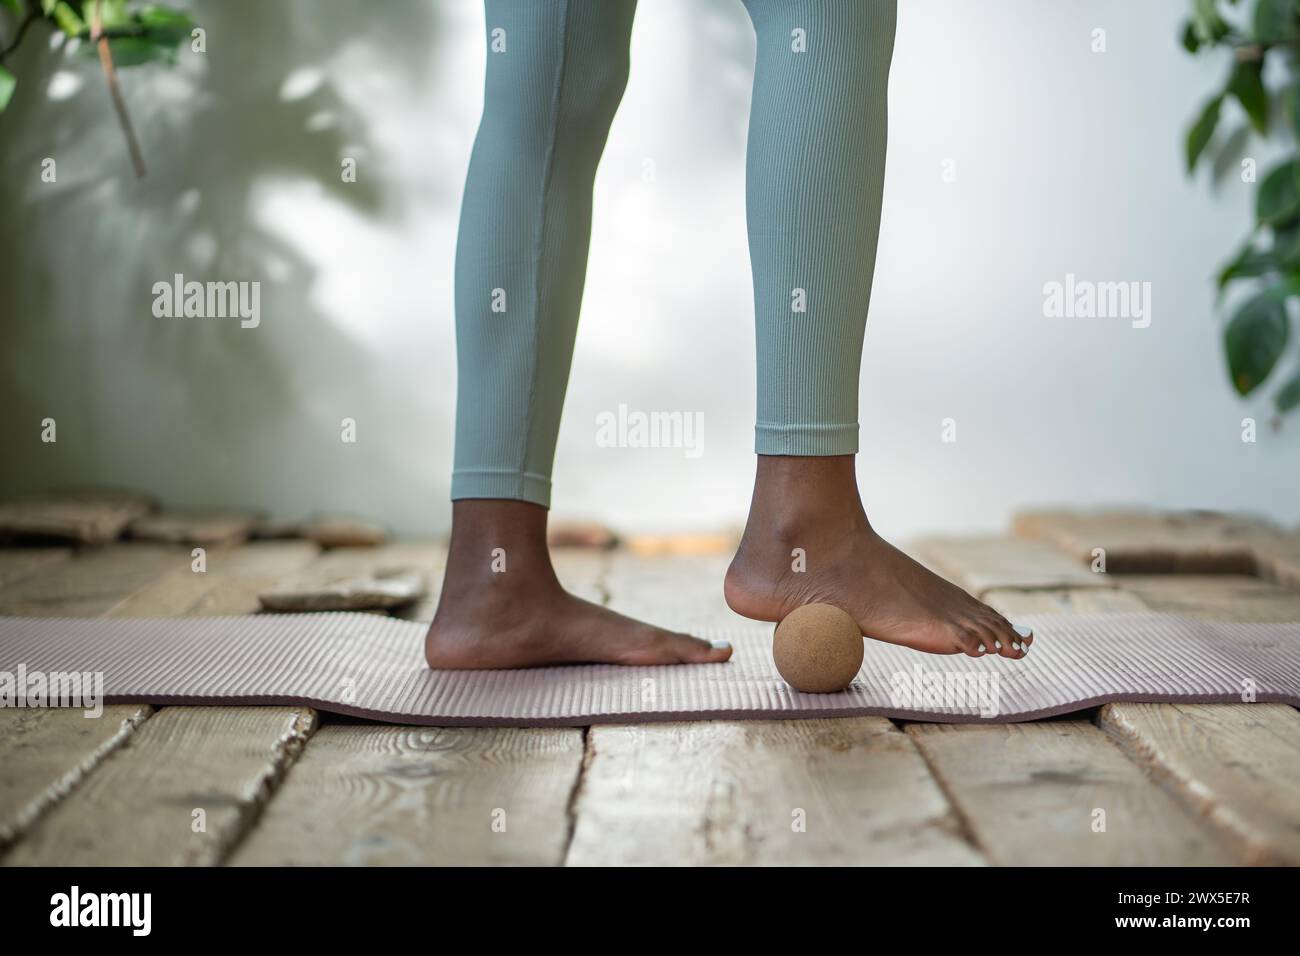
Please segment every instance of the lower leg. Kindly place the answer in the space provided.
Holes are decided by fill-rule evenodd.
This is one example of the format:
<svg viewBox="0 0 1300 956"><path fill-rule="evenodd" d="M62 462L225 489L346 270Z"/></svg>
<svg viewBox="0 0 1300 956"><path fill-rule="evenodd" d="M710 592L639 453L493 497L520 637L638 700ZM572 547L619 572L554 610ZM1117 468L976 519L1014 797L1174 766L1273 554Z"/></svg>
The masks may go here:
<svg viewBox="0 0 1300 956"><path fill-rule="evenodd" d="M569 594L557 579L546 544L546 509L533 503L503 500L461 500L453 504L453 528L446 573L436 615L425 640L426 661L434 668L463 669L513 668L584 662L599 662L636 665L726 661L732 653L727 642L712 643L645 624Z"/></svg>
<svg viewBox="0 0 1300 956"><path fill-rule="evenodd" d="M484 115L474 147L462 205L455 278L458 387L452 542L438 611L425 640L429 665L442 668L500 668L589 661L641 664L726 660L729 649L637 622L565 593L556 576L545 543L551 469L579 312L589 239L593 177L625 82L634 0L491 0L486 5L487 32L501 41L489 51Z"/></svg>
<svg viewBox="0 0 1300 956"><path fill-rule="evenodd" d="M805 603L828 603L841 607L855 617L865 636L934 653L998 654L1020 658L1033 639L1027 630L1017 631L1000 614L920 565L875 533L860 503L852 455L820 457L759 456L754 492L745 534L725 580L724 592L730 607L744 616L774 622Z"/></svg>
<svg viewBox="0 0 1300 956"><path fill-rule="evenodd" d="M725 581L726 599L739 614L774 621L804 603L836 604L854 616L866 636L931 652L1020 656L1028 642L997 613L915 562L876 534L862 509L854 474L860 361L883 200L888 73L893 47L895 3L891 0L844 4L821 0L744 0L755 25L758 47L747 165L747 210L754 278L758 366L757 476L746 533Z"/></svg>

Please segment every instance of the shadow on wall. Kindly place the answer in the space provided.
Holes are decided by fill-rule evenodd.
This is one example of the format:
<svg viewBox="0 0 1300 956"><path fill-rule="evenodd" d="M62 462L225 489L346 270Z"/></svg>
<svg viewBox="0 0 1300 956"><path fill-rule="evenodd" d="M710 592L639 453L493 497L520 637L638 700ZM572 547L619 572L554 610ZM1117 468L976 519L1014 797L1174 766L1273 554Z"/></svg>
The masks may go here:
<svg viewBox="0 0 1300 956"><path fill-rule="evenodd" d="M192 16L206 31L205 53L182 46L179 66L145 66L122 72L123 88L149 171L145 180L135 180L95 56L53 48L44 27L32 29L15 66L20 88L0 121L0 209L0 320L6 344L0 355L1 490L5 495L59 485L106 483L165 493L167 506L259 506L290 517L314 507L374 513L393 491L374 479L410 470L400 440L378 428L354 445L342 442L342 419L393 418L403 396L380 378L355 374L363 348L312 302L317 271L267 220L264 209L268 189L301 188L371 219L389 221L402 215L384 159L367 148L367 122L358 111L357 62L371 63L409 85L426 81L437 32L433 6L427 3L209 1L192 4ZM161 318L154 315L154 285L180 274L187 280L260 283L260 323L245 329L237 318ZM423 499L439 489L407 480L402 485ZM42 442L42 420L55 419L57 442ZM344 158L357 162L356 182L343 182ZM42 181L42 163L53 159L55 182Z"/></svg>

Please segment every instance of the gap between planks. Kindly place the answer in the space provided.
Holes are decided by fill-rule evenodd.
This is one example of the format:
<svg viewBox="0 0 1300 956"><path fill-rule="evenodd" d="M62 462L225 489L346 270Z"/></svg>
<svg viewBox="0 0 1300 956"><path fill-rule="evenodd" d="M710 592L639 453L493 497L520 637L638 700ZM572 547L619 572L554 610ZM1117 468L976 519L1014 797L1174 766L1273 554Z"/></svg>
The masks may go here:
<svg viewBox="0 0 1300 956"><path fill-rule="evenodd" d="M220 857L222 849L204 844L199 848L150 839L151 817L200 792L217 805L216 834L237 838L240 827L228 825L232 806L235 822L262 797L297 751L285 740L310 733L316 716L307 708L168 708L158 714L145 705L112 705L99 720L87 721L79 710L47 709L23 713L21 724L12 713L0 713L0 749L6 758L7 783L0 808L10 852L4 861L69 862L74 859L100 863L209 862ZM0 608L52 616L88 611L97 616L161 616L247 613L255 609L254 593L266 583L315 559L317 548L308 542L262 542L238 548L209 550L206 571L194 572L189 547L123 544L87 550L43 578L0 590ZM201 770L168 752L174 739L185 739L197 754L213 757L215 767L249 753L267 753L267 765L252 771L242 764L227 790L209 779L203 788L191 786L186 776ZM115 819L116 804L96 792L99 773L124 781L147 780L150 786L132 796L131 819ZM85 833L75 811L79 806L91 823L116 822ZM235 730L244 738L245 750L224 737ZM122 847L114 843L119 831L135 837Z"/></svg>
<svg viewBox="0 0 1300 956"><path fill-rule="evenodd" d="M256 823L230 856L231 865L557 865L563 861L573 828L573 805L587 748L586 734L579 728L440 728L385 725L330 719L316 733ZM559 550L556 555L557 572L572 592L600 602L610 561L604 553ZM428 620L437 601L432 588L429 599L401 614L410 620Z"/></svg>
<svg viewBox="0 0 1300 956"><path fill-rule="evenodd" d="M1278 704L1204 705L1115 703L1104 706L1097 715L1097 725L1141 771L1175 798L1184 814L1207 825L1220 843L1230 847L1237 858L1246 863L1300 863L1300 743L1300 715L1292 708ZM1205 618L1245 620L1295 620L1300 611L1297 592L1272 582L1230 574L1163 576L1113 576L1118 590L1022 591L1010 577L1006 587L987 589L984 598L1005 614L1126 612L1156 609Z"/></svg>
<svg viewBox="0 0 1300 956"><path fill-rule="evenodd" d="M941 791L911 739L887 719L866 717L841 719L709 721L594 726L589 729L581 774L572 798L572 834L565 860L567 865L884 864L936 863L977 866L986 862L965 836L962 822ZM680 630L735 625L741 620L727 609L720 594L728 557L712 555L661 557L615 552L605 579L611 609Z"/></svg>
<svg viewBox="0 0 1300 956"><path fill-rule="evenodd" d="M954 800L970 809L968 816L990 854L1002 862L1030 862L1041 850L1018 842L1019 832L1003 826L988 795L1018 787L1040 806L1053 807L1052 787L1072 789L1081 797L1086 777L1063 775L1036 784L1019 774L1028 757L1012 762L995 760L1017 736L1053 734L1053 726L1074 723L1068 748L1096 755L1076 760L1076 767L1109 766L1122 778L1123 816L1133 819L1157 809L1161 801L1134 784L1135 771L1177 803L1172 832L1162 832L1159 813L1109 860L1131 857L1140 862L1198 862L1217 855L1212 846L1196 841L1196 826L1243 862L1300 862L1296 823L1300 820L1300 748L1300 714L1288 706L1264 704L1212 705L1109 704L1097 714L1097 726L1081 722L1047 722L1006 727L908 725L907 730L923 745ZM1300 616L1296 592L1269 581L1235 575L1105 576L1118 586L1113 589L1036 589L1041 576L1022 574L1024 562L1004 561L994 568L982 567L982 597L1013 620L1018 615L1052 613L1078 614L1160 610L1206 618L1252 620L1293 620ZM1073 814L1074 855L1084 860L1109 861L1101 842L1079 844L1078 816ZM971 550L960 549L943 564L965 588L974 580L960 571ZM1122 769L1103 746L1118 745L1134 770ZM993 741L987 765L969 758ZM964 739L966 744L941 754L945 739ZM1062 802L1053 813L1070 812ZM1222 741L1234 741L1231 754ZM1181 833L1187 842L1168 839ZM1034 744L1020 745L1034 754Z"/></svg>

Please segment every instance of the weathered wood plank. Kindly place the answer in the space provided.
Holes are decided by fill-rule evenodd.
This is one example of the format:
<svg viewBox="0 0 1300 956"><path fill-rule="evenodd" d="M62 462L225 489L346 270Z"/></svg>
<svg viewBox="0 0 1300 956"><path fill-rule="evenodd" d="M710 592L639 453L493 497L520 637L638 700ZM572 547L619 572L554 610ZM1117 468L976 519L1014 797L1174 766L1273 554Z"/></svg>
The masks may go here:
<svg viewBox="0 0 1300 956"><path fill-rule="evenodd" d="M332 724L321 729L292 770L256 828L231 858L235 865L477 865L498 864L556 865L562 860L569 829L568 806L584 753L579 729L438 728Z"/></svg>
<svg viewBox="0 0 1300 956"><path fill-rule="evenodd" d="M1106 588L1114 586L1106 575L1092 572L1087 564L1080 563L1046 542L1004 537L984 537L962 538L929 538L918 541L908 550L934 570L978 597L995 588L1045 589L1060 588Z"/></svg>
<svg viewBox="0 0 1300 956"><path fill-rule="evenodd" d="M1287 622L1300 621L1300 591L1252 576L1224 574L1212 575L1124 575L1116 576L1116 581L1123 590L1137 596L1149 609L1207 619L1252 622Z"/></svg>
<svg viewBox="0 0 1300 956"><path fill-rule="evenodd" d="M22 548L0 548L0 588L6 587L34 574L48 571L52 565L70 559L74 552L69 548Z"/></svg>
<svg viewBox="0 0 1300 956"><path fill-rule="evenodd" d="M131 523L127 530L134 539L195 545L211 548L236 545L246 540L259 519L257 515L249 513L187 511L189 512L162 512L142 516Z"/></svg>
<svg viewBox="0 0 1300 956"><path fill-rule="evenodd" d="M238 708L168 707L138 728L124 745L103 759L79 787L34 824L4 859L10 865L205 865L220 862L228 848L242 835L315 726L315 712L305 708ZM268 733L268 717L275 720L276 734Z"/></svg>
<svg viewBox="0 0 1300 956"><path fill-rule="evenodd" d="M1256 572L1255 539L1276 535L1276 528L1259 519L1209 512L1156 512L1141 510L1088 513L1065 511L1036 511L1019 514L1012 523L1015 534L1049 541L1083 564L1091 564L1096 549L1104 550L1106 570L1111 573L1225 573L1252 574Z"/></svg>
<svg viewBox="0 0 1300 956"><path fill-rule="evenodd" d="M302 524L300 530L302 535L325 548L342 548L375 547L384 543L388 538L387 530L381 525L356 517L344 515L335 516L318 516Z"/></svg>
<svg viewBox="0 0 1300 956"><path fill-rule="evenodd" d="M258 608L257 595L287 576L307 567L317 556L319 549L314 543L303 541L262 541L234 548L208 550L203 559L202 571L197 570L194 559L189 560L125 598L106 612L108 617L164 617L228 615L254 613Z"/></svg>
<svg viewBox="0 0 1300 956"><path fill-rule="evenodd" d="M36 495L0 503L0 539L13 536L57 538L91 544L101 544L117 539L130 522L150 511L154 504L148 497L130 492L110 490L85 490Z"/></svg>
<svg viewBox="0 0 1300 956"><path fill-rule="evenodd" d="M257 609L256 594L260 588L312 560L317 548L308 542L265 542L240 549L210 552L206 572L193 572L189 549L139 545L117 545L104 549L105 559L57 566L68 571L61 580L35 592L42 599L33 605L41 614L60 615L90 606L115 616L203 615L248 613ZM99 720L87 720L72 710L0 711L0 748L7 776L22 782L4 797L1 825L12 843L20 832L87 778L93 767L129 738L131 730L153 711L142 705L109 706ZM252 709L221 724L222 709L167 709L168 740L200 738L216 720L220 747L209 752L214 761L239 745L235 734L244 733L247 753L277 752L286 720L314 721L311 712L279 708ZM169 782L176 789L185 790L185 765L171 761L168 751L151 736L134 741L137 752L116 774L129 776L133 767L142 773L141 788L148 790L155 783L146 764L149 759L171 764ZM125 839L137 831L144 834L141 852L158 852L149 846L148 831L152 825L147 803L138 818L117 822ZM204 769L222 779L229 774L227 790L238 791L248 770L243 764L213 765ZM79 837L59 833L55 822L45 831L49 847L58 848ZM202 793L207 786L196 780L189 789ZM273 780L279 768L267 767L267 780ZM219 831L226 839L238 835L227 828ZM10 593L0 590L0 603ZM120 862L110 855L105 862Z"/></svg>
<svg viewBox="0 0 1300 956"><path fill-rule="evenodd" d="M910 741L886 719L860 718L847 720L723 721L592 727L588 735L587 761L578 803L569 864L616 863L843 862L980 864L981 858L964 839L954 814ZM691 632L749 624L725 607L720 588L730 557L729 553L665 556L616 551L603 581L611 608L658 624ZM796 811L801 811L807 828L798 833Z"/></svg>
<svg viewBox="0 0 1300 956"><path fill-rule="evenodd" d="M153 711L146 705L111 705L97 718L87 719L81 709L34 708L0 709L0 800L0 850L13 843L27 827L79 785L95 765L123 743ZM182 551L154 546L115 545L99 550L85 551L72 558L70 549L4 552L0 554L42 554L53 557L47 562L37 561L32 573L16 577L0 590L0 612L53 616L102 613L124 597L162 575L176 563Z"/></svg>
<svg viewBox="0 0 1300 956"><path fill-rule="evenodd" d="M1115 736L1135 759L1177 792L1182 801L1220 830L1249 864L1300 865L1300 715L1291 707L1273 704L1200 705L1186 704L1162 705L1127 703L1106 705L1099 714L1100 726Z"/></svg>
<svg viewBox="0 0 1300 956"><path fill-rule="evenodd" d="M0 852L11 845L26 828L78 785L98 762L123 743L139 724L154 711L147 705L107 705L99 718L88 719L81 710L48 708L0 709L0 798Z"/></svg>
<svg viewBox="0 0 1300 956"><path fill-rule="evenodd" d="M1060 613L1071 614L1126 613L1148 610L1147 605L1136 595L1117 587L1109 589L1100 588L1026 591L1011 589L992 589L981 596L984 601L1013 621L1020 615Z"/></svg>
<svg viewBox="0 0 1300 956"><path fill-rule="evenodd" d="M26 577L0 591L0 614L42 616L96 616L104 613L132 593L150 584L168 572L189 565L189 549L182 546L136 543L132 544L112 544L79 552L68 561L57 563L40 573Z"/></svg>
<svg viewBox="0 0 1300 956"><path fill-rule="evenodd" d="M740 529L710 533L644 534L631 535L626 541L627 550L637 555L663 557L679 557L705 555L724 555L729 559L736 551L742 536Z"/></svg>
<svg viewBox="0 0 1300 956"><path fill-rule="evenodd" d="M576 806L576 825L567 860L570 865L792 864L979 865L983 860L962 835L960 824L911 741L890 722L877 717L786 721L700 722L593 727L589 732L587 762Z"/></svg>
<svg viewBox="0 0 1300 956"><path fill-rule="evenodd" d="M1000 865L1213 865L1233 862L1228 850L1122 753L1107 735L1087 721L1064 720L1033 723L991 725L907 724L907 735L916 742L991 860Z"/></svg>
<svg viewBox="0 0 1300 956"><path fill-rule="evenodd" d="M707 627L730 627L752 623L736 615L728 608L722 595L722 583L731 558L731 554L643 555L627 551L614 551L611 555L600 585L606 596L605 603L614 610L662 626L689 632Z"/></svg>
<svg viewBox="0 0 1300 956"><path fill-rule="evenodd" d="M1257 573L1284 586L1300 588L1300 531L1257 540L1254 544L1255 556L1257 564Z"/></svg>
<svg viewBox="0 0 1300 956"><path fill-rule="evenodd" d="M551 550L579 548L586 549L609 550L619 545L619 536L609 527L597 522L589 521L555 519L553 515L548 522L547 535L547 545Z"/></svg>
<svg viewBox="0 0 1300 956"><path fill-rule="evenodd" d="M1179 803L1210 826L1219 842L1233 847L1248 862L1300 862L1300 715L1283 705L1204 705L1120 703L1103 706L1098 719L1100 726L1119 740L1134 761L1155 779L1171 788ZM1293 596L1270 582L1227 575L1178 577L1117 576L1122 592L1091 592L1085 597L1119 603L1104 607L1072 606L1075 612L1152 608L1196 616L1235 620L1295 620ZM993 603L1007 614L1024 614L1046 610L1034 603L1040 596L1006 591Z"/></svg>
<svg viewBox="0 0 1300 956"><path fill-rule="evenodd" d="M283 599L291 598L293 606L303 610L314 594L320 599L322 609L332 610L353 609L359 610L389 608L390 602L381 594L380 579L400 574L415 574L421 578L421 585L427 588L431 568L442 566L445 561L445 547L434 542L406 541L372 547L337 547L326 551L303 569L287 576L263 593L263 605L269 608L284 608ZM351 604L344 600L350 595L356 599ZM371 581L370 587L362 586L366 581ZM415 602L413 596L406 604Z"/></svg>

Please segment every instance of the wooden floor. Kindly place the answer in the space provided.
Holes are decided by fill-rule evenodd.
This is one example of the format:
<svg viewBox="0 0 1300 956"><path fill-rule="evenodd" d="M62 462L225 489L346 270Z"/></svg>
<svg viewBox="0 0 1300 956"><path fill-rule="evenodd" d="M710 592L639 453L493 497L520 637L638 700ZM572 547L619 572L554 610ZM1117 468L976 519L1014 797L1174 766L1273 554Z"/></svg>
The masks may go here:
<svg viewBox="0 0 1300 956"><path fill-rule="evenodd" d="M564 729L427 728L377 725L297 708L110 707L100 721L71 710L0 710L0 862L7 864L570 864L1300 864L1300 714L1285 705L1111 705L1071 717L1016 725L934 725L875 718L691 722ZM1076 516L1042 513L1019 518L1014 537L920 541L917 556L1009 614L1153 609L1224 619L1300 622L1300 538L1213 516ZM252 613L260 593L280 582L416 562L440 574L444 553L435 543L323 550L307 541L261 541L209 552L206 573L192 572L189 545L118 543L91 548L0 549L0 615L177 616ZM661 556L621 550L559 552L560 574L576 592L619 609L683 628L736 622L719 597L727 554ZM428 619L432 596L403 615ZM1105 573L1093 570L1099 548L1109 563Z"/></svg>

